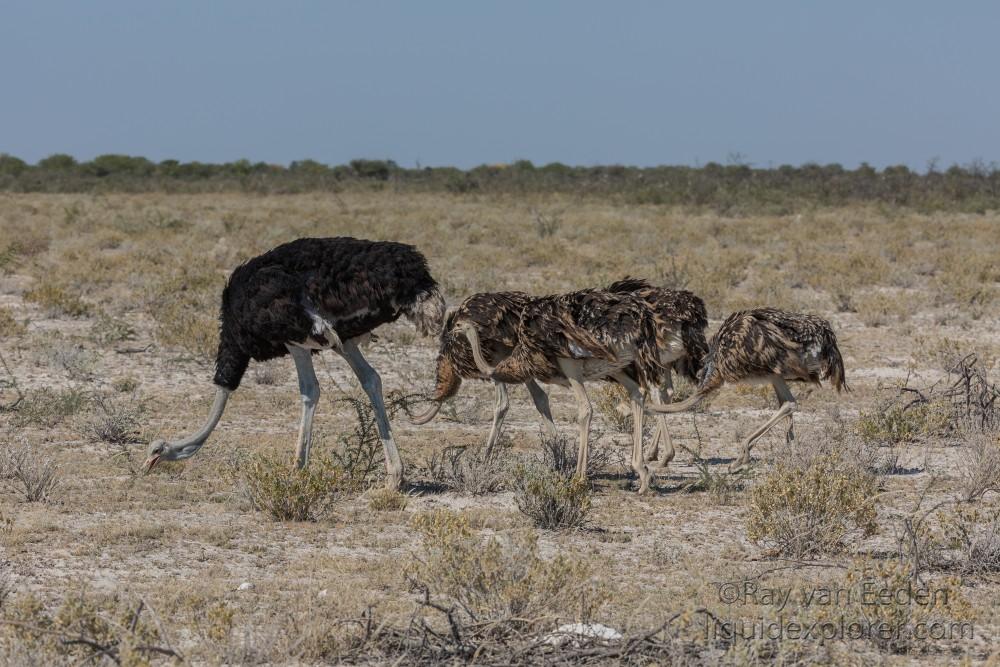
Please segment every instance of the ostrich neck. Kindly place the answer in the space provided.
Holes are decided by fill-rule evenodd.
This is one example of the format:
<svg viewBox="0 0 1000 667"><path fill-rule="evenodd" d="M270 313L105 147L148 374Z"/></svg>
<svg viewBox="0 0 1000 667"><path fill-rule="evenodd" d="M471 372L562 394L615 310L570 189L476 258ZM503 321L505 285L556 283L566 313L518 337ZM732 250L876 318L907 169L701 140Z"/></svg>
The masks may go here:
<svg viewBox="0 0 1000 667"><path fill-rule="evenodd" d="M698 390L686 400L677 403L673 403L665 405L649 405L649 409L658 413L679 413L689 410L697 405L709 393Z"/></svg>
<svg viewBox="0 0 1000 667"><path fill-rule="evenodd" d="M224 410L231 391L223 387L218 387L211 411L205 423L200 430L184 439L170 442L171 449L178 451L182 458L188 458L198 451L204 444L220 420Z"/></svg>

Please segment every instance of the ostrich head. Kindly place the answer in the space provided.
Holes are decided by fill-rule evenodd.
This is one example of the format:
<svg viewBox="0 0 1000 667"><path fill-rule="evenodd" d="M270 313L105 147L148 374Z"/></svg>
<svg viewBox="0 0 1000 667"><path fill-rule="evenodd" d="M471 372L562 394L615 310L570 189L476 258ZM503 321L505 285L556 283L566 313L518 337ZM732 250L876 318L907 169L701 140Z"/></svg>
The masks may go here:
<svg viewBox="0 0 1000 667"><path fill-rule="evenodd" d="M205 443L220 419L231 391L218 385L215 398L211 412L206 422L198 432L181 440L169 441L158 439L150 443L144 467L147 474L161 461L174 461L187 459L194 455Z"/></svg>
<svg viewBox="0 0 1000 667"><path fill-rule="evenodd" d="M151 442L147 453L147 457L144 466L147 473L153 469L159 461L173 461L186 459L192 456L200 448L201 443L186 444L182 442L169 442L163 439L159 439Z"/></svg>

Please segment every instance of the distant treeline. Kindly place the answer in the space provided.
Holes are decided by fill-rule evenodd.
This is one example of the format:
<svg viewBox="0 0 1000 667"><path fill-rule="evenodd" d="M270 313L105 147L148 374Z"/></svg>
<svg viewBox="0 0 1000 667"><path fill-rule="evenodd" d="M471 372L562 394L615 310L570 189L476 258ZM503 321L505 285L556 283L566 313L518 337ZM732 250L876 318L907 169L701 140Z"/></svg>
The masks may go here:
<svg viewBox="0 0 1000 667"><path fill-rule="evenodd" d="M558 193L612 199L629 203L692 206L733 214L757 212L785 213L811 206L838 206L856 203L880 203L917 209L977 212L1000 209L1000 166L977 163L940 170L931 165L924 174L899 165L879 170L865 164L851 170L836 164L757 168L746 164L645 167L611 166L573 167L558 163L538 166L524 160L502 165L484 165L466 170L449 167L404 168L389 160L353 160L345 165L330 166L311 160L296 161L287 166L244 160L220 164L166 160L157 163L142 157L108 154L83 163L66 154L52 155L33 165L10 155L0 154L0 192L180 192L187 193L237 191L278 194L317 191L336 192L392 188L400 191L423 192L507 194Z"/></svg>

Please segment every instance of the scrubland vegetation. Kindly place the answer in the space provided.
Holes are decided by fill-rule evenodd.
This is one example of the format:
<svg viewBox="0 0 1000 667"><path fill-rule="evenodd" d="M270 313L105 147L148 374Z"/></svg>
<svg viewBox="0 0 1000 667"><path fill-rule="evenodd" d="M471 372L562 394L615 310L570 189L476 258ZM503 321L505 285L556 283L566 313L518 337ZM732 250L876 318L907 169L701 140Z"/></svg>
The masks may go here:
<svg viewBox="0 0 1000 667"><path fill-rule="evenodd" d="M771 202L766 185L784 173L722 166L705 202L671 198L675 172L609 168L576 171L514 165L445 175L362 163L349 178L322 166L298 165L277 175L249 164L243 192L226 191L233 174L169 178L162 163L126 179L119 165L102 174L64 160L13 171L8 157L0 170L0 481L0 664L324 663L347 662L561 664L877 664L982 662L998 650L1000 573L1000 335L1000 270L994 172L876 173L869 182L854 172L787 175L786 198ZM347 367L332 353L316 359L323 390L310 469L291 470L300 401L289 360L254 365L207 446L186 464L163 464L146 477L140 469L146 442L191 431L209 409L219 293L229 271L241 261L292 237L341 234L413 243L424 250L451 303L475 291L517 288L541 294L606 283L628 274L695 291L707 301L714 329L731 310L766 304L823 315L837 330L852 393L801 387L793 442L778 428L758 442L749 473L725 472L748 428L775 406L762 387L728 388L696 413L668 417L678 454L643 497L635 495L625 462L631 428L612 390L591 389L595 407L591 483L574 484L576 407L568 390L550 390L560 439L546 437L524 389L514 388L504 434L491 457L483 452L494 394L486 383L467 382L434 422L419 428L406 422L432 388L435 345L401 322L383 329L366 353L381 374L410 486L401 494L381 491L382 455L371 414ZM750 621L890 628L890 633L797 637L753 634ZM557 629L573 622L608 625L620 638L594 639ZM872 196L839 196L843 182L886 187ZM302 169L313 174L300 189L280 180ZM792 590L782 606L765 591ZM688 170L691 184L716 169ZM41 172L66 171L59 187ZM57 195L23 190L87 190Z"/></svg>

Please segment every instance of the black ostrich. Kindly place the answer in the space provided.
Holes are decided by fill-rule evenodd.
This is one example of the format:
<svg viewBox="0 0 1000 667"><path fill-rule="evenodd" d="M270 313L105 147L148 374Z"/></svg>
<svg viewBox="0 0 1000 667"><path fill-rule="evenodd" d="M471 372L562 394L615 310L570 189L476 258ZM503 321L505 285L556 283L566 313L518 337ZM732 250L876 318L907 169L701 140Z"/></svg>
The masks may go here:
<svg viewBox="0 0 1000 667"><path fill-rule="evenodd" d="M358 346L375 328L405 315L423 335L436 335L441 330L445 304L423 255L410 245L341 237L333 238L305 238L283 244L235 268L222 293L220 336L214 381L218 391L208 420L197 433L177 441L156 440L150 446L146 467L148 472L158 461L188 459L202 447L220 419L230 394L238 387L251 359L263 361L290 354L296 366L303 403L296 462L302 468L308 463L313 418L320 391L310 355L321 349L333 349L348 362L372 403L385 454L389 488L400 488L403 478L403 466L390 427L383 400L380 377L363 356Z"/></svg>

